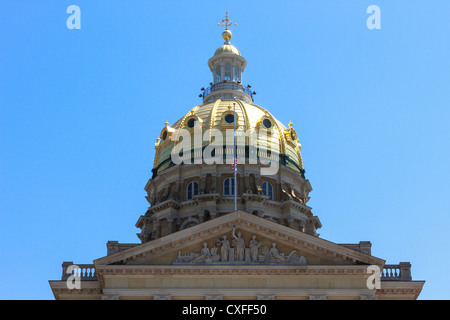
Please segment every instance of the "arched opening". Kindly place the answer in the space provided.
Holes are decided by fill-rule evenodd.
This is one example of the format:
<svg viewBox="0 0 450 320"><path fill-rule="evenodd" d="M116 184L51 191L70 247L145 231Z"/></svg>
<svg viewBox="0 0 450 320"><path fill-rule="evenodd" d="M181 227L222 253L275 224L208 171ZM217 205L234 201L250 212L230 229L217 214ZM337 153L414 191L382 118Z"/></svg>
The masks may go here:
<svg viewBox="0 0 450 320"><path fill-rule="evenodd" d="M232 69L231 64L227 63L226 62L224 69L225 73L224 71L224 80L231 80L232 74Z"/></svg>
<svg viewBox="0 0 450 320"><path fill-rule="evenodd" d="M227 178L224 180L223 189L223 194L226 196L233 196L235 191L234 180L234 178Z"/></svg>
<svg viewBox="0 0 450 320"><path fill-rule="evenodd" d="M186 200L192 200L193 196L198 195L198 184L196 181L192 181L187 185L186 194Z"/></svg>
<svg viewBox="0 0 450 320"><path fill-rule="evenodd" d="M219 64L215 69L215 83L217 83L221 82L221 68Z"/></svg>
<svg viewBox="0 0 450 320"><path fill-rule="evenodd" d="M265 195L269 196L269 200L273 200L273 187L271 183L265 181L265 182L262 183L262 194Z"/></svg>
<svg viewBox="0 0 450 320"><path fill-rule="evenodd" d="M241 80L240 74L240 70L239 66L236 65L234 68L234 81L238 82L239 81Z"/></svg>

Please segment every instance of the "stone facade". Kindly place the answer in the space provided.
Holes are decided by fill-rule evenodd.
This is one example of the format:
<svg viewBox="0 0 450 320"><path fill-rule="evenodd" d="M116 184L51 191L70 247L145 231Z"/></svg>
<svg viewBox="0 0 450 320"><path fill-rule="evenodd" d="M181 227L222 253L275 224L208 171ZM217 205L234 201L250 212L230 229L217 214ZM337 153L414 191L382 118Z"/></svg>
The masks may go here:
<svg viewBox="0 0 450 320"><path fill-rule="evenodd" d="M302 300L313 299L416 299L422 288L424 281L412 281L410 277L410 265L406 264L399 265L398 274L388 277L386 273L381 273L381 287L369 289L367 283L372 273L368 272L368 266L378 266L382 271L386 262L367 253L367 242L357 245L339 245L242 211L237 211L143 244L130 245L125 243L121 251L121 244L111 243L119 250L94 261L95 275L84 277L80 289L68 289L67 284L67 276L59 281L49 281L56 299L241 299L298 299ZM223 240L225 235L229 241L228 254L222 261L212 260L211 248L216 245L218 256L221 248L217 240ZM256 262L252 260L249 250L252 239L260 243ZM243 239L245 253L243 260L236 259L239 246L233 235ZM262 246L271 246L274 242L277 249L266 255L262 254ZM289 260L289 255L293 252L302 259ZM207 248L209 252L204 251L205 257L201 257L202 249ZM188 256L187 261L179 258Z"/></svg>

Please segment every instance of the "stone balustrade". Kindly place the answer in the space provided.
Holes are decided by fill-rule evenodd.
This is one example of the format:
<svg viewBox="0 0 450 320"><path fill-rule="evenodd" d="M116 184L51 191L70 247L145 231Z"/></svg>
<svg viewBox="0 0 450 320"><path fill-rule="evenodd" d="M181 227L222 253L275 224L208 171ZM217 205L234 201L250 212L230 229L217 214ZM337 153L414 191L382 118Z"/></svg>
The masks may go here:
<svg viewBox="0 0 450 320"><path fill-rule="evenodd" d="M97 276L94 265L92 264L75 264L71 261L69 262L63 262L62 267L62 276L61 280L66 280L72 275L73 275L77 278L78 278L82 281L95 281L97 280Z"/></svg>
<svg viewBox="0 0 450 320"><path fill-rule="evenodd" d="M411 273L411 264L408 262L401 262L397 265L390 264L386 264L381 272L380 276L382 281L410 281L412 280Z"/></svg>
<svg viewBox="0 0 450 320"><path fill-rule="evenodd" d="M62 266L63 270L62 276L61 280L67 280L71 275L75 275L75 277L79 277L81 281L97 281L97 275L93 264L75 264L72 262L63 262ZM380 275L381 281L412 281L411 272L411 264L408 262L401 262L397 265L391 264L386 264L382 270ZM72 273L67 273L70 266L77 266L72 268Z"/></svg>

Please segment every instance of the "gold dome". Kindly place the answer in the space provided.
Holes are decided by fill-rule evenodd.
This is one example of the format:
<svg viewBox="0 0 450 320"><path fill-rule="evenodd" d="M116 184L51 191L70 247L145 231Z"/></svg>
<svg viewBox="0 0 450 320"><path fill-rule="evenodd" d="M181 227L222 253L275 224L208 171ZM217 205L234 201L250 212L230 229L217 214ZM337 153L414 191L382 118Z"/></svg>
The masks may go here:
<svg viewBox="0 0 450 320"><path fill-rule="evenodd" d="M225 43L224 45L218 48L215 52L214 56L216 56L222 54L230 54L241 55L238 49L232 45L228 43Z"/></svg>
<svg viewBox="0 0 450 320"><path fill-rule="evenodd" d="M301 147L298 142L297 135L290 122L287 128L277 120L265 109L257 105L244 102L240 100L222 100L220 99L212 103L203 104L195 107L171 126L165 126L161 132L161 139L155 146L156 151L155 154L154 171L158 173L171 166L171 152L175 143L171 141L170 136L175 133L178 129L185 129L192 131L196 128L189 128L193 121L191 120L199 121L202 125L202 136L209 129L215 128L224 132L224 144L225 142L225 129L233 129L233 125L226 122L224 117L228 114L233 114L233 103L235 103L235 109L237 121L236 128L244 130L264 128L268 130L268 134L272 133L274 137L278 137L279 141L280 163L302 174L304 173L302 158L300 153ZM209 145L209 141L204 141L203 146ZM248 139L245 144L248 145Z"/></svg>

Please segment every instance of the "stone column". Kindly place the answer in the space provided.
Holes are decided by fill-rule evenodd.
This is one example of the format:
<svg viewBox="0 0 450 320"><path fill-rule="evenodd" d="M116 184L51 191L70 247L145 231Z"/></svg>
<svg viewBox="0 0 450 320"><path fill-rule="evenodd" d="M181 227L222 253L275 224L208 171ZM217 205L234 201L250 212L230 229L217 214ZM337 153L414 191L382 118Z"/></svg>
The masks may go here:
<svg viewBox="0 0 450 320"><path fill-rule="evenodd" d="M211 177L211 182L210 191L209 189L208 193L217 193L219 189L217 185L217 176L216 174L212 174Z"/></svg>
<svg viewBox="0 0 450 320"><path fill-rule="evenodd" d="M217 217L217 207L208 207L208 211L210 215L210 218L213 219Z"/></svg>
<svg viewBox="0 0 450 320"><path fill-rule="evenodd" d="M312 218L308 218L307 222L306 220L305 231L308 235L309 234L313 236L317 236L317 234L315 224L315 220Z"/></svg>
<svg viewBox="0 0 450 320"><path fill-rule="evenodd" d="M245 189L244 188L245 193L251 193L250 178L250 174L246 173L244 177Z"/></svg>
<svg viewBox="0 0 450 320"><path fill-rule="evenodd" d="M304 220L299 220L299 231L304 232L305 232L305 225L306 225Z"/></svg>
<svg viewBox="0 0 450 320"><path fill-rule="evenodd" d="M199 222L202 223L204 222L205 212L203 209L199 209L198 211L197 209L199 220Z"/></svg>
<svg viewBox="0 0 450 320"><path fill-rule="evenodd" d="M287 219L288 225L290 228L294 228L294 218L291 216L290 215Z"/></svg>
<svg viewBox="0 0 450 320"><path fill-rule="evenodd" d="M155 238L157 239L161 237L161 224L159 219L156 219L153 224L153 225L155 229Z"/></svg>
<svg viewBox="0 0 450 320"><path fill-rule="evenodd" d="M168 228L168 233L170 234L174 232L175 232L174 227L174 219L173 217L169 217L167 218Z"/></svg>
<svg viewBox="0 0 450 320"><path fill-rule="evenodd" d="M204 174L200 176L199 185L199 194L201 194L208 193L205 188L206 188L206 174Z"/></svg>

